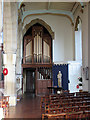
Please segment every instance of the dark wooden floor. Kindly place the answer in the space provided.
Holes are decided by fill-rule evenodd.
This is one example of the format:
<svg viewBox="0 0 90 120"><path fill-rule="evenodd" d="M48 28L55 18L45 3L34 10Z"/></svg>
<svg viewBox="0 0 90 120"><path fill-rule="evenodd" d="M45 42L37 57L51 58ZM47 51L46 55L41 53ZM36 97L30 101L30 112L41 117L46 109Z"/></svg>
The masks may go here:
<svg viewBox="0 0 90 120"><path fill-rule="evenodd" d="M40 101L40 96L35 97L34 95L27 94L22 97L24 98L20 100L22 101L19 101L17 105L14 107L10 107L9 114L7 118L36 118L36 120L38 120L38 118L41 118Z"/></svg>

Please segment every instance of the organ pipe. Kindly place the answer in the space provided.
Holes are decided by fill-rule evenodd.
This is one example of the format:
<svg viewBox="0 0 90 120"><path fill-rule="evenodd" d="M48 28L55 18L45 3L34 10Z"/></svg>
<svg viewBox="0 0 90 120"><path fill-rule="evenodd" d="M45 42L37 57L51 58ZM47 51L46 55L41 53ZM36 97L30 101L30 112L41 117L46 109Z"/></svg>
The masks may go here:
<svg viewBox="0 0 90 120"><path fill-rule="evenodd" d="M26 56L25 54L26 57L32 55L33 58L34 56L34 62L36 63L40 63L42 60L42 58L44 63L49 63L50 61L50 44L49 46L50 41L49 43L47 38L49 37L43 38L42 37L42 31L43 33L42 29L43 30L40 26L40 28L36 27L35 26L32 33L34 33L32 38L34 38L30 41L30 43L30 44L27 44L26 47ZM31 44L32 44L34 43L33 47ZM42 51L42 47L43 45L43 49ZM35 41L33 42L31 42L31 41ZM34 49L31 48L34 47ZM41 32L40 30L41 28ZM42 56L43 54L43 58Z"/></svg>

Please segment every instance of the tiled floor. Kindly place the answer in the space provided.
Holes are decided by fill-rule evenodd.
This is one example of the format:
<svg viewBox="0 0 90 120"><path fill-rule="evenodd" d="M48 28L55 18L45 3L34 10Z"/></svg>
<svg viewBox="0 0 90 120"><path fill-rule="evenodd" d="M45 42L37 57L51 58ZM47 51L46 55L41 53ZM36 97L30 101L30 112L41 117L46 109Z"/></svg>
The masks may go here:
<svg viewBox="0 0 90 120"><path fill-rule="evenodd" d="M40 101L40 97L39 96L35 97L34 95L26 94L28 95L24 95L23 97L24 98L20 100L22 101L19 101L17 105L14 107L10 107L9 114L7 118L37 118L33 120L38 120L38 118L41 118Z"/></svg>

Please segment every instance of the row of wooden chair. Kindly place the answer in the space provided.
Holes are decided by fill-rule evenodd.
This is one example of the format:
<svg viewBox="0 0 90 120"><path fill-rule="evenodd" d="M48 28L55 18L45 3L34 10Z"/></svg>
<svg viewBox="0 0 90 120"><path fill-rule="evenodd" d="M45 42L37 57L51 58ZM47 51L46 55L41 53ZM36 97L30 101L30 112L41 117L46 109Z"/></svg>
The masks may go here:
<svg viewBox="0 0 90 120"><path fill-rule="evenodd" d="M72 119L76 120L79 119L77 120L81 119L80 120L84 119L85 120L89 120L90 118L90 111L83 111L85 112L81 111L76 111L78 112L72 112L66 113L68 112L64 113L66 112L62 113L52 114L42 114L42 120L47 120L45 119L52 120L63 120L61 119L68 120L74 120Z"/></svg>
<svg viewBox="0 0 90 120"><path fill-rule="evenodd" d="M68 102L63 103L51 104L45 106L45 110L48 108L57 108L64 107L68 107L71 106L69 107L74 106L83 106L90 105L90 100L89 102L85 101L86 102L83 101L81 102L72 102L68 103Z"/></svg>
<svg viewBox="0 0 90 120"><path fill-rule="evenodd" d="M90 101L90 97L84 98L74 98L74 96L71 100L71 98L62 98L54 100L47 100L51 103L55 102L53 103L58 102L66 102L64 101L68 102L66 101L70 102L77 101L75 102L82 101ZM47 101L46 100L46 102L47 102Z"/></svg>
<svg viewBox="0 0 90 120"><path fill-rule="evenodd" d="M46 110L45 108L45 113L56 113L60 112L58 113L65 112L69 112L76 111L74 112L81 110L79 111L90 110L90 105L83 105L85 106L81 105L79 106L77 105L73 106L68 106L54 107L51 108L49 106Z"/></svg>
<svg viewBox="0 0 90 120"><path fill-rule="evenodd" d="M41 107L45 108L44 109L42 116L42 120L48 119L52 119L50 120L54 119L57 120L55 119L59 119L63 118L66 119L70 118L68 119L76 118L74 119L85 118L90 118L90 96L89 96L90 94L85 93L85 95L83 94L79 95L78 93L77 96L71 95L68 96L68 93L67 96L63 95L49 95L45 96L42 98L41 99ZM43 105L45 106L42 106Z"/></svg>
<svg viewBox="0 0 90 120"><path fill-rule="evenodd" d="M69 94L65 95L65 94L56 95L58 94L52 95L48 95L41 97L41 104L44 102L48 102L50 99L50 101L57 100L62 98L63 99L76 99L74 98L78 99L76 98L83 99L83 98L86 99L90 97L89 94L90 96L89 92L88 95L84 95L80 96L82 95L78 96L74 96L74 93L73 95Z"/></svg>
<svg viewBox="0 0 90 120"><path fill-rule="evenodd" d="M72 101L76 102L80 102L79 101L81 102L84 101L88 101L86 102L90 101L90 97L88 96L70 96L66 95L68 96L56 95L57 96L53 95L46 95L48 96L41 97L41 102L40 107L42 108L46 105L50 103L56 103L60 102L58 103L62 102L63 103L64 102L65 104L65 100L67 102L74 102Z"/></svg>
<svg viewBox="0 0 90 120"><path fill-rule="evenodd" d="M5 116L6 115L9 113L9 96L1 96L0 99L0 108L3 108L3 112Z"/></svg>
<svg viewBox="0 0 90 120"><path fill-rule="evenodd" d="M66 96L71 97L69 96L74 96L75 93L70 93L66 94L61 94L57 95L59 94L55 94L51 95L53 94L49 95L46 95L41 97L40 108L42 108L43 104L49 102L49 100L56 100L61 98L62 96L62 98L65 97L66 99Z"/></svg>

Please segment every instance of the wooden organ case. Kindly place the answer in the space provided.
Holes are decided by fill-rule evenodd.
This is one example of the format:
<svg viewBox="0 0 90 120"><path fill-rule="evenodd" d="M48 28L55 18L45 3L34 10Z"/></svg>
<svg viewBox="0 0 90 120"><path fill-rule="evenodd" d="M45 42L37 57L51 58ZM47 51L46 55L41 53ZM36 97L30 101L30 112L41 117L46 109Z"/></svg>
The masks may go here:
<svg viewBox="0 0 90 120"><path fill-rule="evenodd" d="M39 25L35 25L31 27L25 35L24 38L23 57L23 63L22 65L23 69L27 69L27 68L29 69L30 67L30 70L34 68L35 70L35 94L38 95L47 94L48 92L47 88L48 86L52 86L52 39L48 31L43 26Z"/></svg>

